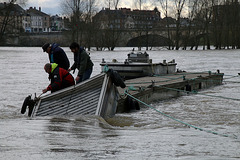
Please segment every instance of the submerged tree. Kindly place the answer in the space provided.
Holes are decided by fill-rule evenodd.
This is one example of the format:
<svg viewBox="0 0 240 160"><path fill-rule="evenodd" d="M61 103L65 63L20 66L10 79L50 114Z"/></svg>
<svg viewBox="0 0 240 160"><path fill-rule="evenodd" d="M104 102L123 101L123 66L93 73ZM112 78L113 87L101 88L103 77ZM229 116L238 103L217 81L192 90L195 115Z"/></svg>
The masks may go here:
<svg viewBox="0 0 240 160"><path fill-rule="evenodd" d="M175 4L175 8L176 14L175 12L176 18L176 23L175 38L175 48L177 51L180 47L180 43L181 33L180 28L181 30L181 23L182 13L186 0L174 0Z"/></svg>
<svg viewBox="0 0 240 160"><path fill-rule="evenodd" d="M167 38L171 39L174 44L169 43L168 48L169 50L171 47L176 49L177 51L180 47L181 43L183 39L182 38L181 25L181 21L183 17L183 11L186 7L186 0L156 0L159 2L165 17L164 20L165 24L164 28L168 29L167 30ZM170 17L171 14L174 18L174 20L173 22L173 18ZM171 30L170 32L170 24L172 25ZM173 31L174 28L174 33ZM171 23L170 21L171 19ZM170 40L169 42L171 42Z"/></svg>
<svg viewBox="0 0 240 160"><path fill-rule="evenodd" d="M91 25L92 20L92 16L93 16L96 10L95 8L96 2L96 0L63 0L61 5L63 9L64 14L65 14L70 17L70 24L71 34L72 32L71 40L87 46L90 50L91 42L92 40L90 39L93 33L91 29L93 28Z"/></svg>
<svg viewBox="0 0 240 160"><path fill-rule="evenodd" d="M166 18L165 17L166 23L165 22L163 28L166 28L167 30L167 38L169 39L168 44L168 49L171 49L171 45L172 45L170 42L171 37L170 34L170 25L168 19L169 21L168 15L169 17L168 12L168 0L158 0L159 2L164 15Z"/></svg>
<svg viewBox="0 0 240 160"><path fill-rule="evenodd" d="M68 16L70 17L70 28L72 32L71 40L74 41L79 42L79 37L81 30L81 25L83 12L82 5L82 0L64 0L62 3L63 12Z"/></svg>
<svg viewBox="0 0 240 160"><path fill-rule="evenodd" d="M105 43L104 43L106 48L108 48L108 50L114 50L117 45L119 39L121 35L120 16L121 16L120 11L115 9L113 10L109 10L111 9L107 10L106 9L107 20L106 18L107 25L105 29L104 30L104 37Z"/></svg>
<svg viewBox="0 0 240 160"><path fill-rule="evenodd" d="M86 47L87 47L89 51L90 49L90 47L94 45L93 44L95 32L96 31L92 20L93 17L96 13L96 7L95 9L96 0L87 0L85 5L86 6L85 9L83 18L85 23L84 28L86 37L85 39L86 43Z"/></svg>

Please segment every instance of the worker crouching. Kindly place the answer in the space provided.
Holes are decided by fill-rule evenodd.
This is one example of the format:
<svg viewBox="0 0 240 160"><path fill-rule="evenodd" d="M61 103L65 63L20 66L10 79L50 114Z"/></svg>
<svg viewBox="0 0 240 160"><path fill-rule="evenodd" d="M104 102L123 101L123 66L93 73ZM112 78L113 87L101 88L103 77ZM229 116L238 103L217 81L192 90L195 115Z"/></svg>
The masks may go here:
<svg viewBox="0 0 240 160"><path fill-rule="evenodd" d="M49 74L49 78L51 82L48 87L42 90L43 93L46 93L48 91L54 92L70 86L75 85L75 82L73 76L66 70L60 67L58 67L58 64L54 63L53 64L47 63L46 65L45 63L44 70Z"/></svg>

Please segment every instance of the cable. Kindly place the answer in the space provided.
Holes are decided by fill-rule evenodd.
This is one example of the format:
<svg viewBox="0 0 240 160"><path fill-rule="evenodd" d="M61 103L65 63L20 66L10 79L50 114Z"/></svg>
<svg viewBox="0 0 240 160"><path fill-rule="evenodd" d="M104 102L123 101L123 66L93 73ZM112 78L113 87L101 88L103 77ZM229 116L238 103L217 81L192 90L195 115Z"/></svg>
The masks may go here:
<svg viewBox="0 0 240 160"><path fill-rule="evenodd" d="M189 127L191 127L195 129L200 131L204 131L208 133L210 133L221 136L226 137L235 138L233 139L237 139L239 138L235 135L230 135L218 133L213 131L207 130L201 128L190 124L179 120L175 118L174 118L171 116L164 113L149 105L142 101L131 95L125 91L125 94L129 96L139 102L152 109L165 116L173 120L183 124Z"/></svg>

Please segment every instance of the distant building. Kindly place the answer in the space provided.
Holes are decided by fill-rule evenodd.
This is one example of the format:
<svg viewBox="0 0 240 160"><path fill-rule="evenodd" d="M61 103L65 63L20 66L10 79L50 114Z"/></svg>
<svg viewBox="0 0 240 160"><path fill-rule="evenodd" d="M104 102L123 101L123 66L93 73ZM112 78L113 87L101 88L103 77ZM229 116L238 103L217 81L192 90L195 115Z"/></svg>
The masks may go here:
<svg viewBox="0 0 240 160"><path fill-rule="evenodd" d="M31 6L27 11L26 9L26 13L27 17L29 14L31 21L31 28L30 30L28 26L27 30L26 28L25 31L29 31L33 33L49 32L51 31L50 28L50 16L47 14L41 11L41 7L38 8L40 9L36 9L36 7L32 8Z"/></svg>
<svg viewBox="0 0 240 160"><path fill-rule="evenodd" d="M52 15L50 19L51 23L51 31L61 31L65 28L64 25L64 19L63 21L62 17L60 17L57 15L53 16Z"/></svg>
<svg viewBox="0 0 240 160"><path fill-rule="evenodd" d="M171 17L164 17L161 22L161 27L168 27L172 28L176 27L176 19L175 19Z"/></svg>
<svg viewBox="0 0 240 160"><path fill-rule="evenodd" d="M23 26L24 32L32 32L31 23L31 18L30 14L24 13L22 20L22 24Z"/></svg>
<svg viewBox="0 0 240 160"><path fill-rule="evenodd" d="M106 9L103 9L93 17L93 22L98 25L100 29L149 29L153 28L156 24L158 24L161 18L161 14L156 7L154 10L133 10L132 12L130 8L121 8L117 10L112 10L108 8L104 8Z"/></svg>
<svg viewBox="0 0 240 160"><path fill-rule="evenodd" d="M25 32L32 33L39 33L55 31L59 31L66 30L64 27L64 22L68 20L64 19L63 19L57 15L51 17L47 14L41 11L41 7L38 8L34 7L30 7L29 9L25 10L17 4L9 3L3 2L5 3L0 3L0 26L1 32L8 33L6 34L15 33Z"/></svg>
<svg viewBox="0 0 240 160"><path fill-rule="evenodd" d="M22 22L22 18L24 14L24 9L17 4L9 3L3 2L5 3L0 3L0 32L2 33L13 34L22 32L23 28Z"/></svg>
<svg viewBox="0 0 240 160"><path fill-rule="evenodd" d="M63 27L64 32L66 30L71 30L71 25L70 18L64 17L63 18L63 22L64 28Z"/></svg>

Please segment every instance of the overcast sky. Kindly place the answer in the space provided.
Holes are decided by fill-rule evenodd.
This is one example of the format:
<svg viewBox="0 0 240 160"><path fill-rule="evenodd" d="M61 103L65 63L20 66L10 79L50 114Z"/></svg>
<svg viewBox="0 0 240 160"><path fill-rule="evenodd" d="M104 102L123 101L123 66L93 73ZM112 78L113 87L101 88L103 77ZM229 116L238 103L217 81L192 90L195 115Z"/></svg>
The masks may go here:
<svg viewBox="0 0 240 160"><path fill-rule="evenodd" d="M27 6L23 8L26 9L30 7L35 7L37 8L41 7L41 10L45 13L53 15L58 14L63 14L61 10L61 8L60 4L62 0L28 0L27 5ZM120 0L119 8L122 7L130 8L134 8L133 0ZM99 8L106 7L107 6L101 5L98 5L101 7ZM103 0L99 0L99 2L103 2ZM153 7L151 7L147 9L153 9Z"/></svg>
<svg viewBox="0 0 240 160"><path fill-rule="evenodd" d="M53 15L58 14L62 14L60 4L61 0L28 0L27 4L25 8L26 9L30 7L35 7L39 9L40 6L42 11L42 12Z"/></svg>
<svg viewBox="0 0 240 160"><path fill-rule="evenodd" d="M27 9L30 7L36 7L38 10L40 6L42 11L43 12L50 15L54 15L59 14L57 15L62 16L65 14L62 12L61 3L62 1L66 1L64 0L27 0L27 2L26 6L21 6L25 9ZM134 0L120 0L120 4L119 2L118 8L129 8L134 9L138 8L138 9L140 8L136 7L136 1ZM151 4L152 0L142 0L142 9L151 10L155 8L153 7L158 7L159 11L161 12L160 4ZM96 0L98 1L99 11L104 7L108 7L106 4L105 0ZM172 13L174 14L174 12L171 12L171 9L174 9L173 4L168 4L168 9L169 7L168 13ZM10 0L0 0L0 2L7 2ZM182 12L186 14L184 15L187 15L187 10L186 10ZM17 0L19 2L23 0ZM165 15L161 14L162 17ZM105 4L100 4L100 3L104 3ZM170 16L174 16L175 15L170 15Z"/></svg>

